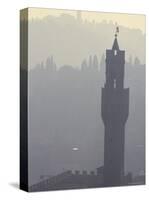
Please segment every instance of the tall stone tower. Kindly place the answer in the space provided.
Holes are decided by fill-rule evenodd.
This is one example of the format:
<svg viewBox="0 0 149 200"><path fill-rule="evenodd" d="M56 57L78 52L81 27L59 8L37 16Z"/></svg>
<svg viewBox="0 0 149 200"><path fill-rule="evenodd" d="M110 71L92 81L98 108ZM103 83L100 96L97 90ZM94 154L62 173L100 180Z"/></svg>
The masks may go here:
<svg viewBox="0 0 149 200"><path fill-rule="evenodd" d="M102 87L102 94L101 113L105 128L104 145L104 186L117 186L123 184L124 174L124 159L125 137L125 125L128 117L129 111L129 88L125 89L124 86L124 77L125 55L125 51L119 49L117 37L117 33L116 32L112 49L106 49L106 79L105 84L103 89Z"/></svg>

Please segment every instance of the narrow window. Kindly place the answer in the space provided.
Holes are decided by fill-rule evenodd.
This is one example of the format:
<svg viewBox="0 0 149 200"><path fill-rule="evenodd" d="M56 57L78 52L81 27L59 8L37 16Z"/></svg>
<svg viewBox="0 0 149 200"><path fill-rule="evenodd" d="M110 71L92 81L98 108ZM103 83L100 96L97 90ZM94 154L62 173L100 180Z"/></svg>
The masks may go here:
<svg viewBox="0 0 149 200"><path fill-rule="evenodd" d="M116 80L114 78L114 88L116 88Z"/></svg>
<svg viewBox="0 0 149 200"><path fill-rule="evenodd" d="M117 50L114 50L114 54L116 57L117 54Z"/></svg>

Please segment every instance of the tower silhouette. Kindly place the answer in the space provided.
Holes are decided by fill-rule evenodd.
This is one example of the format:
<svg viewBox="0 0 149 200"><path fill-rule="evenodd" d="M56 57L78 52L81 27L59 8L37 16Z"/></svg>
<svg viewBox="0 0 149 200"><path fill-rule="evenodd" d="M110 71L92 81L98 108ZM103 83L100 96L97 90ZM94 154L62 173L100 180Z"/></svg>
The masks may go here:
<svg viewBox="0 0 149 200"><path fill-rule="evenodd" d="M105 128L104 145L104 186L117 186L123 184L124 176L124 158L125 136L125 125L128 117L129 111L129 88L125 89L124 86L124 77L125 55L125 51L119 49L118 41L117 38L117 34L119 30L117 26L114 42L112 48L106 50L106 79L104 87L102 89L101 115L104 123Z"/></svg>

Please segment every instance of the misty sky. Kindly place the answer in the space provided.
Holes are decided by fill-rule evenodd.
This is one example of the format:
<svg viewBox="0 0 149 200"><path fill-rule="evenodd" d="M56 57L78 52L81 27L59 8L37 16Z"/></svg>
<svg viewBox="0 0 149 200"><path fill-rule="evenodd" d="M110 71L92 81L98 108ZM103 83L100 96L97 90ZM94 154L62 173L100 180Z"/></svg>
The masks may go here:
<svg viewBox="0 0 149 200"><path fill-rule="evenodd" d="M29 67L30 69L34 68L37 64L45 64L46 60L49 56L53 56L58 68L64 65L70 65L76 68L80 68L81 64L84 59L88 59L90 55L95 55L95 53L100 60L101 58L107 48L111 48L116 27L116 18L119 26L120 34L119 32L118 39L120 48L126 50L126 61L131 56L133 60L138 57L143 65L145 62L145 37L144 33L145 27L145 15L138 15L116 14L110 13L88 12L72 11L41 9L29 9L29 15L31 20L29 22Z"/></svg>
<svg viewBox="0 0 149 200"><path fill-rule="evenodd" d="M116 13L112 13L89 11L80 11L81 13L82 19L83 21L86 20L90 21L101 22L104 20L105 20L108 22L113 21L113 23L117 23L117 24L121 25L134 29L140 29L144 34L145 32L145 15L141 14L132 14ZM30 12L29 15L29 19L37 18L40 19L44 19L42 18L49 16L47 15L55 16L59 16L63 14L68 14L73 16L77 18L78 12L77 10L70 10L56 9L38 8L29 8Z"/></svg>

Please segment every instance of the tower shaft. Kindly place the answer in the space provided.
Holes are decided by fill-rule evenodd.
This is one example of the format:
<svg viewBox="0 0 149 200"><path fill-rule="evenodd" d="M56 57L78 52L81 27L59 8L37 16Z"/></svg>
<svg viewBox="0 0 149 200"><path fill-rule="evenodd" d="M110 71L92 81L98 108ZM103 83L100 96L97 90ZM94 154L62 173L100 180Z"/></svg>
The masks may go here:
<svg viewBox="0 0 149 200"><path fill-rule="evenodd" d="M125 56L125 52L120 50L118 45L117 38L115 38L114 43L112 49L106 51L106 81L104 87L102 90L102 94L101 113L105 128L104 143L104 186L114 186L123 184L124 172L124 158L125 136L125 125L128 117L129 109L129 89L124 89L124 74Z"/></svg>

